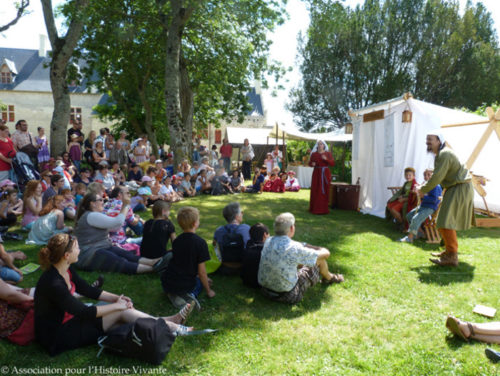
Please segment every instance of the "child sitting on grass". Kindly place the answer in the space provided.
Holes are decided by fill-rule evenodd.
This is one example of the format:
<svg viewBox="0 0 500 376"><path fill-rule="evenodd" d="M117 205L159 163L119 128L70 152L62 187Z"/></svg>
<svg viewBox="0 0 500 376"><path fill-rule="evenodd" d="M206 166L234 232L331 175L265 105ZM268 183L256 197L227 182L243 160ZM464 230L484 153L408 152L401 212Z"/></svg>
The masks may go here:
<svg viewBox="0 0 500 376"><path fill-rule="evenodd" d="M245 192L248 193L262 193L263 190L266 171L266 167L264 166L263 165L262 169L256 168L253 180L253 184L246 187Z"/></svg>
<svg viewBox="0 0 500 376"><path fill-rule="evenodd" d="M261 223L257 223L249 229L250 238L243 253L241 270L240 275L244 285L255 288L260 288L258 281L258 272L261 256L262 249L265 241L269 236L269 231L268 227Z"/></svg>
<svg viewBox="0 0 500 376"><path fill-rule="evenodd" d="M141 257L152 258L159 258L164 256L167 251L167 246L169 239L173 242L176 239L175 228L172 222L168 219L170 212L171 204L162 200L154 202L152 213L154 218L147 221L144 226L142 244L141 242L140 253Z"/></svg>
<svg viewBox="0 0 500 376"><path fill-rule="evenodd" d="M17 223L17 216L21 215L23 211L23 201L17 197L18 193L18 190L14 188L7 188L3 193L2 201L0 203L0 226L11 226Z"/></svg>
<svg viewBox="0 0 500 376"><path fill-rule="evenodd" d="M184 197L193 197L196 193L194 188L192 187L191 182L191 177L190 173L184 173L184 176L180 186Z"/></svg>
<svg viewBox="0 0 500 376"><path fill-rule="evenodd" d="M189 301L196 298L203 288L204 288L209 298L215 297L215 293L211 288L212 281L207 276L205 262L210 260L207 242L195 233L200 223L199 216L199 212L195 207L181 207L177 215L177 222L184 232L176 238L173 243L172 258L168 265L161 275L161 281L163 289L166 293L173 305L177 307L182 307Z"/></svg>
<svg viewBox="0 0 500 376"><path fill-rule="evenodd" d="M75 200L70 189L63 189L60 194L64 197L63 206L64 204L64 209L63 211L65 219L69 219L72 220L75 218L76 214L76 207Z"/></svg>

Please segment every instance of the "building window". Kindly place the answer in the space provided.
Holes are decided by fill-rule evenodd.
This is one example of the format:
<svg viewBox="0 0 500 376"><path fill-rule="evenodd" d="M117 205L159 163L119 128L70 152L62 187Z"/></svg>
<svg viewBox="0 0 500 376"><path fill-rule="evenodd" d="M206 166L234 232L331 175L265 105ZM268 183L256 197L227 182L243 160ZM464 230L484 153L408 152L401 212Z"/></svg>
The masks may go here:
<svg viewBox="0 0 500 376"><path fill-rule="evenodd" d="M15 109L14 105L9 105L3 110L2 111L2 120L6 122L15 122Z"/></svg>
<svg viewBox="0 0 500 376"><path fill-rule="evenodd" d="M82 121L82 109L78 107L72 107L70 111L70 121L72 121L77 120Z"/></svg>
<svg viewBox="0 0 500 376"><path fill-rule="evenodd" d="M1 72L1 83L4 84L11 84L12 82L12 73L10 72Z"/></svg>
<svg viewBox="0 0 500 376"><path fill-rule="evenodd" d="M215 132L215 143L217 144L221 144L221 135L222 133L220 129L216 129Z"/></svg>

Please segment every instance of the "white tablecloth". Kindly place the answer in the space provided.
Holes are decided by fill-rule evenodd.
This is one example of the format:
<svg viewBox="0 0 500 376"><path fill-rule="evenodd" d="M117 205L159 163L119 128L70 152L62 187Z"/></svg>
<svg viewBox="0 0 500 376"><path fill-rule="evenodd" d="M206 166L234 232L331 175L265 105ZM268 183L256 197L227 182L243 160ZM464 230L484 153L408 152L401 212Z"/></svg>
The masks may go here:
<svg viewBox="0 0 500 376"><path fill-rule="evenodd" d="M288 171L294 171L301 187L304 188L310 188L311 186L312 176L314 168L313 167L295 166L288 166Z"/></svg>

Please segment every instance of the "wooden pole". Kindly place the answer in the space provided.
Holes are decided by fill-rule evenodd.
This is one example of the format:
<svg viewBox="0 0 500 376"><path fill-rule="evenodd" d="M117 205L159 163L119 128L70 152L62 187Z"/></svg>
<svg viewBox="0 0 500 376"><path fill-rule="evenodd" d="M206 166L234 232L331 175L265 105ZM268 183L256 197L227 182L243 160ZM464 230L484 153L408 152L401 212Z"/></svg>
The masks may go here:
<svg viewBox="0 0 500 376"><path fill-rule="evenodd" d="M287 171L286 170L288 163L287 155L286 151L285 136L284 131L282 135L283 147L283 152L284 156L283 161L283 171Z"/></svg>
<svg viewBox="0 0 500 376"><path fill-rule="evenodd" d="M500 118L500 109L495 116L493 109L490 107L487 108L487 113L490 119L490 124L482 136L465 165L470 170L476 159L486 143L493 132L495 130L500 139L500 121L495 120L497 114Z"/></svg>
<svg viewBox="0 0 500 376"><path fill-rule="evenodd" d="M456 127L465 126L482 124L486 124L490 122L490 120L485 120L483 121L479 121L463 123L459 123L442 125L441 128L445 128Z"/></svg>

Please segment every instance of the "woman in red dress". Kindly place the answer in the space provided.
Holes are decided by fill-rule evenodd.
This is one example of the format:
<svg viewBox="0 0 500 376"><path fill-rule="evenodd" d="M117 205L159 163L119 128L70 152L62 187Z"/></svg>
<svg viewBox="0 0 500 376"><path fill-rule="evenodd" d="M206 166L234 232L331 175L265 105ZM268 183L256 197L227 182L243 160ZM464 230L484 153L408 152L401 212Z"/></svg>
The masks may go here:
<svg viewBox="0 0 500 376"><path fill-rule="evenodd" d="M335 162L331 154L328 150L328 147L324 141L319 140L313 149L310 158L309 165L314 168L311 185L310 196L310 204L309 211L313 214L328 214L329 210L328 206L329 192L331 177L329 166L333 166Z"/></svg>

